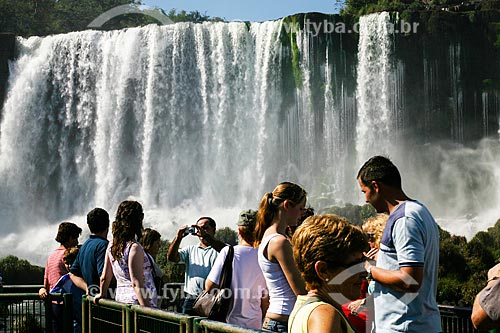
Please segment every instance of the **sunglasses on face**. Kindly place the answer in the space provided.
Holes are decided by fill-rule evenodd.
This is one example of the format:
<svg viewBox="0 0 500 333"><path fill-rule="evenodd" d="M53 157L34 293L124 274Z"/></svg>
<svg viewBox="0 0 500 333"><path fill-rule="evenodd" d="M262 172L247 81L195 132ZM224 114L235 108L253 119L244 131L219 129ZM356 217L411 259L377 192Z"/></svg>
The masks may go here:
<svg viewBox="0 0 500 333"><path fill-rule="evenodd" d="M352 268L358 266L363 266L366 260L366 258L360 258L348 263L329 262L327 261L328 264L332 264L332 266L341 267L345 269Z"/></svg>

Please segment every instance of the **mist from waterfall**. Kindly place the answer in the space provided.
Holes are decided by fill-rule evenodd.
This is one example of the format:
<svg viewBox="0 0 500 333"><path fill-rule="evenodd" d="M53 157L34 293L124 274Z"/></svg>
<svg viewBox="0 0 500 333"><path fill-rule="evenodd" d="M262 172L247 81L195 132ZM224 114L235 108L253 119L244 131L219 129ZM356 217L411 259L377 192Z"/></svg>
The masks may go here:
<svg viewBox="0 0 500 333"><path fill-rule="evenodd" d="M493 223L499 217L500 153L497 135L465 147L459 139L465 122L458 111L449 140L415 145L404 125L408 121L405 107L405 64L394 60L392 38L387 28L389 13L361 17L357 61L349 62L341 39L328 38L320 44L312 35L300 30L285 36L280 21L257 23L183 23L106 32L90 31L18 40L18 58L12 62L7 98L3 106L0 130L0 219L5 240L0 247L0 255L12 253L41 264L55 245L56 224L63 220L74 221L86 231L85 213L96 206L104 207L113 216L119 202L127 198L139 200L145 206L145 225L160 230L164 239L171 239L179 226L192 223L201 215L213 216L221 227L234 225L240 209L257 208L263 194L284 180L298 182L307 189L311 206L321 209L329 205L346 203L363 204L355 177L361 163L374 154L388 154L401 169L404 187L408 194L427 204L448 228L469 236ZM299 56L300 84L290 87L283 83L291 76L286 64L292 52L282 41L288 38L294 40ZM450 80L460 79L460 48L448 52L456 60L450 67ZM483 105L483 122L490 123L500 120L488 118L487 105L500 105L498 96L484 93L479 100L498 102ZM429 96L435 94L435 64L430 64L425 76L429 83L424 89ZM470 213L477 221L475 225L455 226L453 221ZM461 86L455 87L457 104L461 99ZM433 102L425 100L430 110Z"/></svg>

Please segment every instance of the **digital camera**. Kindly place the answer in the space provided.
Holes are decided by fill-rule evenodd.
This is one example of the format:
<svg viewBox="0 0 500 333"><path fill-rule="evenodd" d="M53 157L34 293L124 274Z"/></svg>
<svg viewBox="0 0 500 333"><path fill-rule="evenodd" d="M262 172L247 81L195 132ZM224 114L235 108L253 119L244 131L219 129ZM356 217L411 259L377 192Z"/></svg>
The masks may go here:
<svg viewBox="0 0 500 333"><path fill-rule="evenodd" d="M190 234L193 235L197 235L197 228L195 226L191 226L189 227L184 231L184 235L186 236Z"/></svg>

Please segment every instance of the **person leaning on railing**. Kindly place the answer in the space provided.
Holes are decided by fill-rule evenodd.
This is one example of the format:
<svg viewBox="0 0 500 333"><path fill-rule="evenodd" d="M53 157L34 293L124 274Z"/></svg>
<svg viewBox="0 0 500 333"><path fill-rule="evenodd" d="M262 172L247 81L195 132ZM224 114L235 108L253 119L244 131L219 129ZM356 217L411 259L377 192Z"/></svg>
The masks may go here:
<svg viewBox="0 0 500 333"><path fill-rule="evenodd" d="M55 286L61 277L69 272L63 261L63 257L66 249L77 246L78 244L78 239L82 231L82 229L75 224L70 222L63 222L59 225L57 235L55 240L60 243L60 246L49 255L46 263L44 277L44 286L39 291L40 298L45 301L50 301L50 290L55 287ZM53 333L62 332L63 328L63 311L64 305L59 303L58 301L52 301L51 307L52 313L52 317Z"/></svg>
<svg viewBox="0 0 500 333"><path fill-rule="evenodd" d="M485 288L479 292L475 299L473 306L471 318L473 324L475 328L483 330L490 329L500 328L500 264L498 264L489 270L487 284Z"/></svg>
<svg viewBox="0 0 500 333"><path fill-rule="evenodd" d="M144 214L141 204L136 201L123 201L119 206L117 210L115 220L112 226L113 239L110 247L106 250L104 269L100 279L100 292L94 297L94 302L98 303L100 299L106 296L109 285L114 274L117 281L115 300L122 303L131 304L138 304L144 306L157 307L157 295L152 272L152 264L141 245L137 240L141 238Z"/></svg>

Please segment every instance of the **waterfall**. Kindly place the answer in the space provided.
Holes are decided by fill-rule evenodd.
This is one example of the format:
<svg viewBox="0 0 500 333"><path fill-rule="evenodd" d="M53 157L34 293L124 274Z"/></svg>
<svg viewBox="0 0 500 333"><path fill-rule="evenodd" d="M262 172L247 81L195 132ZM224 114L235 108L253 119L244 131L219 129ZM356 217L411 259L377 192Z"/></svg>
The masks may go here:
<svg viewBox="0 0 500 333"><path fill-rule="evenodd" d="M312 34L304 29L286 27L287 20L258 23L182 23L105 32L89 31L17 40L18 57L10 63L10 78L0 126L0 219L5 240L0 246L0 254L18 253L41 264L52 247L57 223L63 220L75 221L85 230L84 214L97 205L113 214L120 200L137 199L145 206L145 225L159 230L165 239L171 239L179 225L191 224L201 215L214 216L219 226L233 226L240 209L257 208L261 197L282 181L295 181L307 188L309 203L319 211L333 204L363 204L355 173L366 159L375 154L389 155L402 172L404 189L409 195L427 204L445 227L469 236L493 223L500 215L497 203L500 196L499 93L467 89L466 47L454 40L433 53L424 48L410 62L397 52L400 41L391 28L393 20L387 12L360 17L359 34ZM468 129L471 114L477 115L478 134ZM456 223L468 215L475 216L477 222Z"/></svg>
<svg viewBox="0 0 500 333"><path fill-rule="evenodd" d="M390 80L393 75L393 66L391 62L391 54L392 44L389 30L390 20L389 13L385 12L380 14L373 14L361 17L359 24L359 37L357 89L356 96L358 109L357 136L357 143L356 148L358 155L358 162L362 163L372 156L379 154L387 154L395 137L394 132L396 120L390 103L393 90Z"/></svg>

